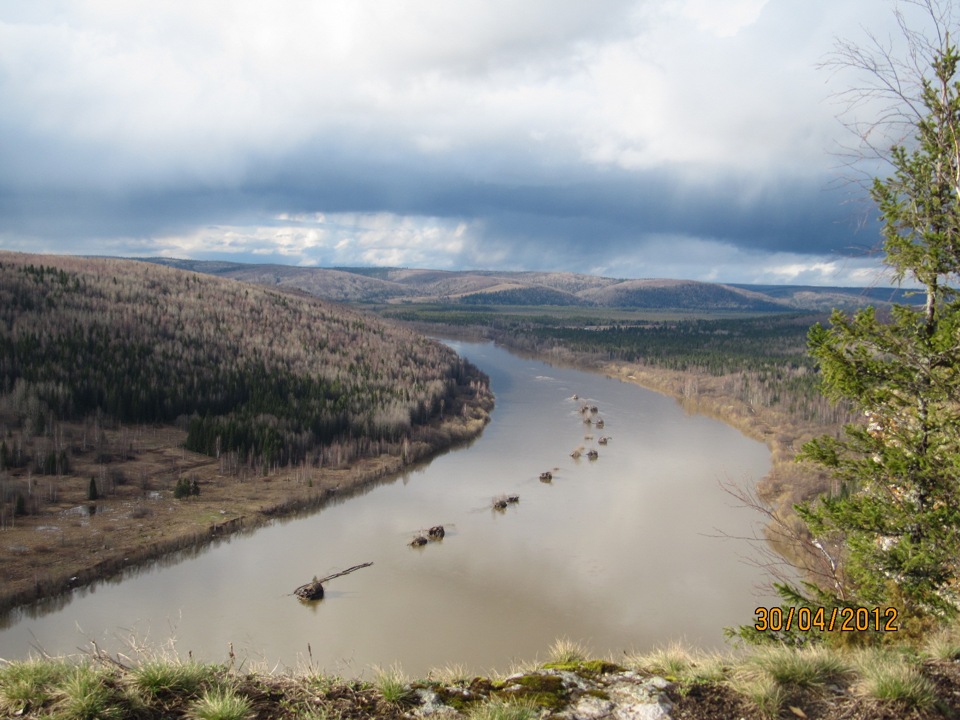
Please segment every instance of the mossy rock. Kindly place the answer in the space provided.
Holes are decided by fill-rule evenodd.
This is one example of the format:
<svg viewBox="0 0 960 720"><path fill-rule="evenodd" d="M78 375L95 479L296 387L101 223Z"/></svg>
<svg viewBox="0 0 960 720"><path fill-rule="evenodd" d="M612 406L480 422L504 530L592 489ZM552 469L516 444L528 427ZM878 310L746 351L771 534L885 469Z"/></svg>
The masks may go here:
<svg viewBox="0 0 960 720"><path fill-rule="evenodd" d="M531 674L508 680L505 687L494 695L503 700L523 700L552 711L559 710L567 706L570 700L570 694L561 677L554 675Z"/></svg>
<svg viewBox="0 0 960 720"><path fill-rule="evenodd" d="M440 702L462 713L466 712L477 703L482 701L483 698L471 692L467 688L459 686L441 686L433 687L433 691L437 696Z"/></svg>
<svg viewBox="0 0 960 720"><path fill-rule="evenodd" d="M503 687L501 683L496 683L486 678L477 677L468 683L459 683L452 685L436 685L431 688L436 694L442 703L462 713L467 711L475 705L485 701L490 695Z"/></svg>
<svg viewBox="0 0 960 720"><path fill-rule="evenodd" d="M614 663L608 662L604 660L591 660L587 661L557 662L543 664L543 668L561 671L571 672L586 678L595 678L601 675L625 671L624 668Z"/></svg>

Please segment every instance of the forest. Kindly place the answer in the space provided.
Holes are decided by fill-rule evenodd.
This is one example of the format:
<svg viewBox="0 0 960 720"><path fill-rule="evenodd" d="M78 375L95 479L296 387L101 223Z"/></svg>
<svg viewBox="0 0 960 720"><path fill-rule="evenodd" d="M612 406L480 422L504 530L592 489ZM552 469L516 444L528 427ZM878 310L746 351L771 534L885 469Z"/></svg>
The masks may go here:
<svg viewBox="0 0 960 720"><path fill-rule="evenodd" d="M697 377L711 378L711 385L720 384L725 395L757 408L774 408L799 425L831 426L851 420L846 405L831 402L822 395L816 365L807 348L807 335L812 325L827 316L813 312L729 314L679 312L671 309L636 311L600 308L580 309L549 307L510 307L499 309L480 305L469 311L462 306L422 305L397 308L386 306L379 308L384 317L406 320L425 331L432 328L433 332L470 333L495 340L520 352L529 352L545 358L560 357L588 366L606 362L632 363L656 370L686 373L691 380L682 394L689 396L698 394Z"/></svg>
<svg viewBox="0 0 960 720"><path fill-rule="evenodd" d="M70 458L57 433L59 423L89 421L111 424L175 423L187 431L186 448L212 455L231 455L235 464L270 466L325 462L325 451L336 446L338 459L398 449L414 427L457 410L457 388L487 383L484 377L445 346L356 311L309 297L129 260L67 258L4 253L0 255L0 453L0 470L31 465L38 474L67 472ZM34 437L48 438L42 456L33 457L28 450Z"/></svg>

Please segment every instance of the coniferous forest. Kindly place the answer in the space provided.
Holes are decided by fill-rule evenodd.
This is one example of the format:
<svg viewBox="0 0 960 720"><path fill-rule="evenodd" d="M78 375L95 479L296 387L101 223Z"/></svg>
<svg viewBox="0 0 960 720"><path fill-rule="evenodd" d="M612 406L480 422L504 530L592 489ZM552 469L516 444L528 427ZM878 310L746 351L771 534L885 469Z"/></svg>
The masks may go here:
<svg viewBox="0 0 960 720"><path fill-rule="evenodd" d="M397 449L417 426L456 410L457 386L486 384L485 378L445 346L353 310L308 297L134 261L5 254L0 254L0 419L6 438L14 428L26 438L49 436L51 449L41 458L25 457L23 447L0 446L0 468L33 463L38 472L62 473L70 460L66 449L56 444L58 423L91 419L120 424L176 423L187 431L186 448L212 455L228 455L235 465L271 466L308 463L316 465Z"/></svg>

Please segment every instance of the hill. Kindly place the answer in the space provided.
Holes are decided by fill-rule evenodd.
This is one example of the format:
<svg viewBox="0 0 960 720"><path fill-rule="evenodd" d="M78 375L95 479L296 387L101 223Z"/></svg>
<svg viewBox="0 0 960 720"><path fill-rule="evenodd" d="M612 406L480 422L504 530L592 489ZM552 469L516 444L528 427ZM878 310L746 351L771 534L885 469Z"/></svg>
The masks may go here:
<svg viewBox="0 0 960 720"><path fill-rule="evenodd" d="M204 543L283 514L316 507L401 470L410 463L480 433L492 403L486 377L446 346L367 314L306 295L130 260L43 256L0 252L0 529L13 552L0 554L0 613L16 604L54 595L174 551Z"/></svg>
<svg viewBox="0 0 960 720"><path fill-rule="evenodd" d="M130 260L63 258L2 253L0 257L0 378L6 391L0 400L0 422L35 435L47 435L58 421L79 421L98 414L120 423L179 423L188 429L187 448L215 455L232 453L238 463L273 465L323 462L323 453L336 444L348 455L375 454L409 440L412 429L455 408L458 388L482 378L447 347L350 309L308 297Z"/></svg>
<svg viewBox="0 0 960 720"><path fill-rule="evenodd" d="M886 305L892 302L915 303L908 291L891 288L859 288L730 284L664 279L620 279L564 272L447 271L422 269L383 268L305 268L288 266L148 258L150 262L281 288L296 289L324 299L358 303L433 303L475 305L546 305L716 312L747 312L822 311L834 308L857 308L867 303Z"/></svg>

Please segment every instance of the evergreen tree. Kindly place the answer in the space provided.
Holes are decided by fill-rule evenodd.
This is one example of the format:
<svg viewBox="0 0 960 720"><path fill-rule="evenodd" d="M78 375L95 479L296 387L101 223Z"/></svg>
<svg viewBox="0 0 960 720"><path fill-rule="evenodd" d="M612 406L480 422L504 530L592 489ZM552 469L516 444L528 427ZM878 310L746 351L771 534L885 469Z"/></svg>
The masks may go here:
<svg viewBox="0 0 960 720"><path fill-rule="evenodd" d="M891 149L891 177L874 180L871 193L883 220L884 260L899 281L919 285L926 298L923 306L896 306L886 315L870 307L851 316L834 311L829 329L818 324L809 331L809 346L821 369L823 389L829 398L850 402L864 417L865 422L847 427L843 438L822 437L806 444L800 457L827 466L839 482L835 493L798 508L819 547L841 547L836 586L813 589L821 602L898 606L906 617L933 618L954 616L960 607L957 584L960 544L960 303L954 286L960 267L960 84L955 80L960 56L945 34L943 44L932 53L931 74L920 81L922 109L915 124L914 142Z"/></svg>

